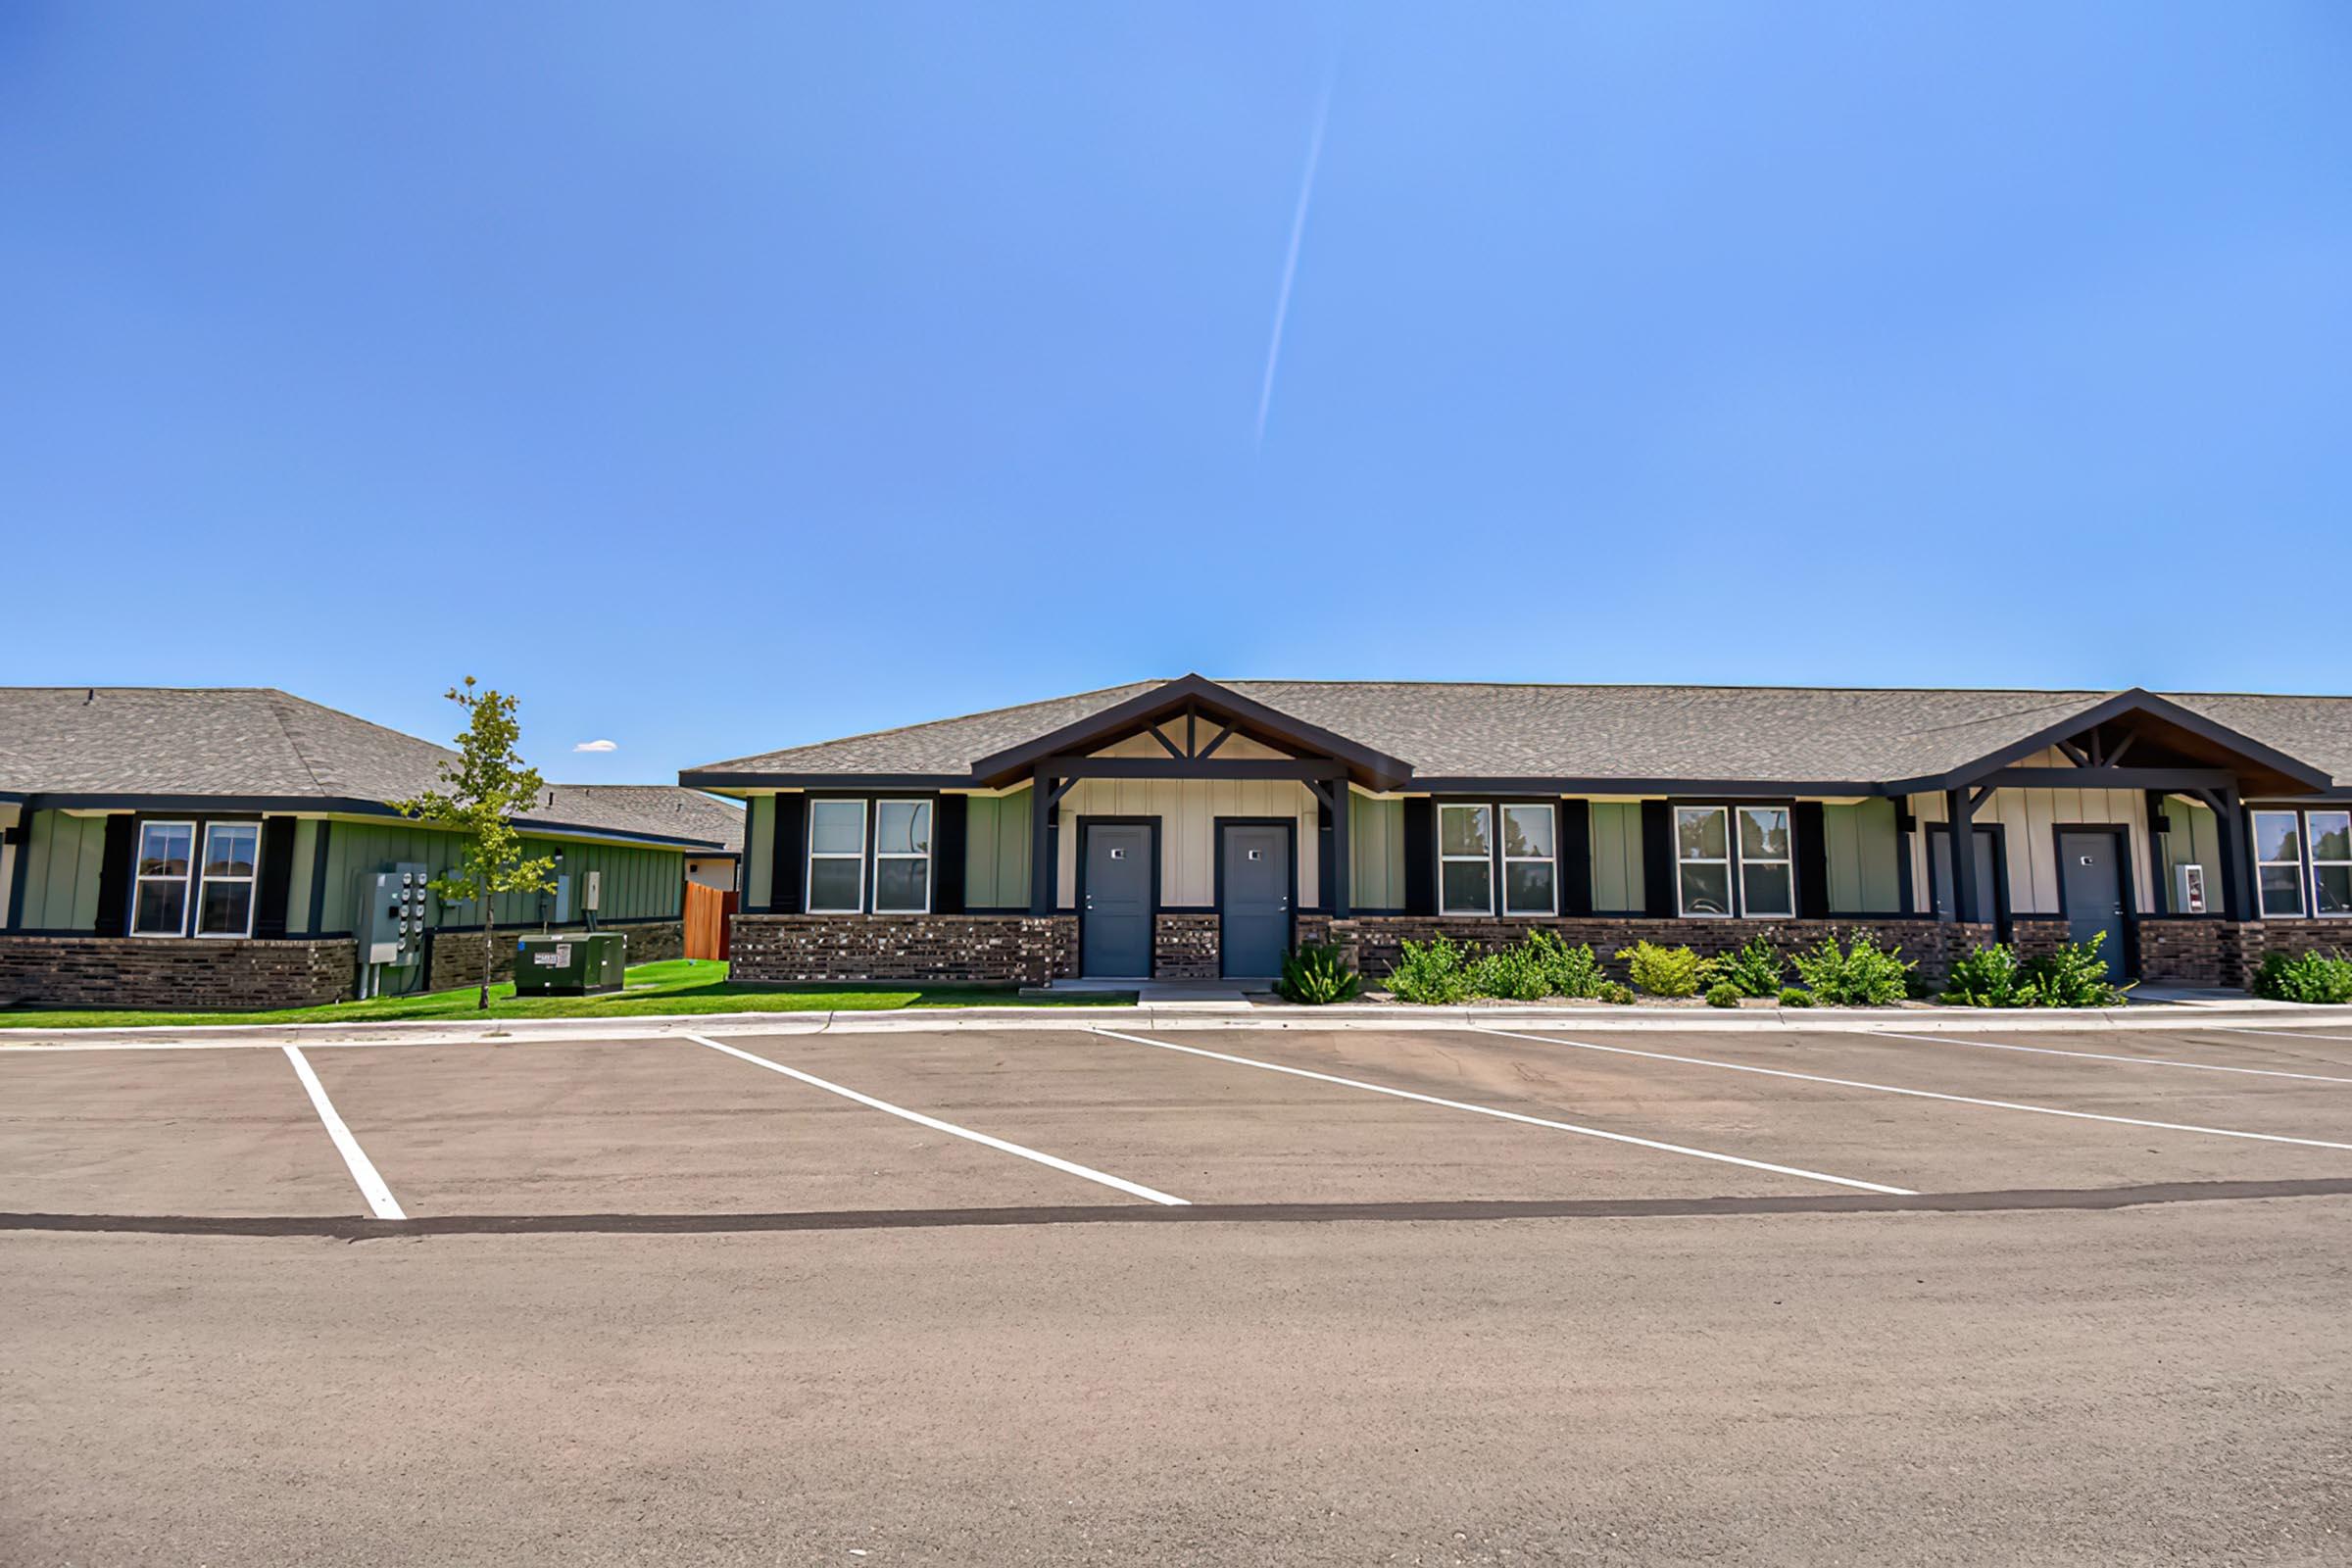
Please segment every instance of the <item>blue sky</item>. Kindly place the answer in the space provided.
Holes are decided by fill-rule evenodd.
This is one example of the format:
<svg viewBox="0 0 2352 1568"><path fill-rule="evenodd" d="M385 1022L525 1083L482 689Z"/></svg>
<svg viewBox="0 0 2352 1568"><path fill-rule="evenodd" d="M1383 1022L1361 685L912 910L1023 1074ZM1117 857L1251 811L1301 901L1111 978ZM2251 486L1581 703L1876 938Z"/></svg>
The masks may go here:
<svg viewBox="0 0 2352 1568"><path fill-rule="evenodd" d="M14 4L0 10L0 681L274 685L436 738L454 728L438 693L467 671L522 694L528 749L553 777L658 780L684 764L1155 674L2352 690L2352 9L2339 4L631 6ZM1299 238L1270 399L1268 351L1294 233Z"/></svg>

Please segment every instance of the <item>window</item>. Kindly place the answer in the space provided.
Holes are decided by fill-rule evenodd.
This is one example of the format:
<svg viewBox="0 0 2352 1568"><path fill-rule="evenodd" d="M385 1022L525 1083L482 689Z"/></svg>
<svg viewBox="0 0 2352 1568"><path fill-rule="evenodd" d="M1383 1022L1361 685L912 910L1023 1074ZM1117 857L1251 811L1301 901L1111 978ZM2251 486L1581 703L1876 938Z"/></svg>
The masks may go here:
<svg viewBox="0 0 2352 1568"><path fill-rule="evenodd" d="M928 913L930 898L930 838L932 807L929 801L883 800L875 807L874 912Z"/></svg>
<svg viewBox="0 0 2352 1568"><path fill-rule="evenodd" d="M2264 916L2303 914L2300 821L2294 811L2255 811L2252 815L2260 911Z"/></svg>
<svg viewBox="0 0 2352 1568"><path fill-rule="evenodd" d="M2324 916L2352 914L2352 811L2308 811L2306 821L2313 871L2313 894L2316 913Z"/></svg>
<svg viewBox="0 0 2352 1568"><path fill-rule="evenodd" d="M1556 912L1554 812L1550 805L1506 805L1502 807L1504 913L1512 915L1548 915Z"/></svg>
<svg viewBox="0 0 2352 1568"><path fill-rule="evenodd" d="M185 934L195 830L193 823L149 821L140 823L135 867L131 931L133 935L180 936Z"/></svg>
<svg viewBox="0 0 2352 1568"><path fill-rule="evenodd" d="M1751 917L1793 916L1794 910L1793 877L1789 808L1785 807L1742 807L1738 809L1740 896L1742 912Z"/></svg>
<svg viewBox="0 0 2352 1568"><path fill-rule="evenodd" d="M1723 916L1733 913L1728 810L1721 807L1677 807L1675 815L1679 906L1683 915Z"/></svg>
<svg viewBox="0 0 2352 1568"><path fill-rule="evenodd" d="M1440 910L1442 914L1489 915L1493 913L1492 808L1485 805L1440 805Z"/></svg>
<svg viewBox="0 0 2352 1568"><path fill-rule="evenodd" d="M208 823L198 895L196 935L245 937L251 935L261 832L259 823Z"/></svg>
<svg viewBox="0 0 2352 1568"><path fill-rule="evenodd" d="M866 807L863 800L821 800L808 803L809 839L806 911L811 913L850 913L863 910Z"/></svg>

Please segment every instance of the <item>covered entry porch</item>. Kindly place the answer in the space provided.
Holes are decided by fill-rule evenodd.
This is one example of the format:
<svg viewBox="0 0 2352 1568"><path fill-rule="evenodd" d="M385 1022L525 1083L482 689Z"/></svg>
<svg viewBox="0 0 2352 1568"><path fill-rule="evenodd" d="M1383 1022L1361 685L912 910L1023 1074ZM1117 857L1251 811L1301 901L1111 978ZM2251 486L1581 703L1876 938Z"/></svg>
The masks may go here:
<svg viewBox="0 0 2352 1568"><path fill-rule="evenodd" d="M1278 975L1305 910L1330 918L1350 914L1350 791L1392 789L1411 772L1407 765L1200 681L1187 679L1014 751L981 760L975 772L1015 772L1029 811L1029 911L1034 917L1063 912L1075 917L1080 980L1263 981Z"/></svg>

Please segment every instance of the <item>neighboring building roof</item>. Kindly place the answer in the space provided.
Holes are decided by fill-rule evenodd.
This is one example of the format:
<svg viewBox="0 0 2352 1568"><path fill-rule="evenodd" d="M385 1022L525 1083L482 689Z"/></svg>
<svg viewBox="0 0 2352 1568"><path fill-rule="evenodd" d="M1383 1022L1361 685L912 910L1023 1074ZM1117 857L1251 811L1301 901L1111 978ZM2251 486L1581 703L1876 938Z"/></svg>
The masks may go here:
<svg viewBox="0 0 2352 1568"><path fill-rule="evenodd" d="M372 810L437 786L439 763L458 758L454 751L270 688L0 688L0 792L20 796L70 797L90 804L162 798L271 803L281 809ZM685 804L689 800L723 810L706 796L674 786L557 786L521 823L524 827L718 847L717 820Z"/></svg>
<svg viewBox="0 0 2352 1568"><path fill-rule="evenodd" d="M710 764L680 777L720 788L760 778L902 775L935 781L968 777L976 764L1088 718L1141 706L1163 687L1227 693L1407 763L1417 789L1452 780L1701 781L1890 783L1936 778L2116 707L2134 703L2193 725L2218 726L2279 754L2284 766L2352 785L2352 698L2186 695L2072 691L1500 684L1425 682L1203 681L1188 676L1176 682L1150 681Z"/></svg>
<svg viewBox="0 0 2352 1568"><path fill-rule="evenodd" d="M745 809L740 804L695 790L669 785L599 785L556 786L559 791L588 802L609 820L634 822L643 833L684 837L706 842L726 853L740 855L745 837Z"/></svg>

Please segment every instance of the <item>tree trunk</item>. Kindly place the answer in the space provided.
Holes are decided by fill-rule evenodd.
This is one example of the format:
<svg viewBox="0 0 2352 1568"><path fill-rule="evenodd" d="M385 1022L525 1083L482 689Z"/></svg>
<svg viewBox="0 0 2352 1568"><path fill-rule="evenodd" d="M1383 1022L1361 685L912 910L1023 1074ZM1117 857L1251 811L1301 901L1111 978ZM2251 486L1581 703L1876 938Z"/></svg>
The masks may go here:
<svg viewBox="0 0 2352 1568"><path fill-rule="evenodd" d="M477 1001L477 1010L487 1010L490 1001L489 991L494 949L492 931L492 899L486 887L482 894L485 910L485 917L483 929L483 969Z"/></svg>

